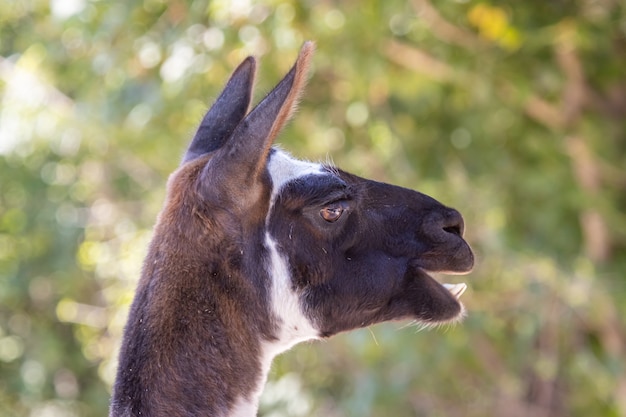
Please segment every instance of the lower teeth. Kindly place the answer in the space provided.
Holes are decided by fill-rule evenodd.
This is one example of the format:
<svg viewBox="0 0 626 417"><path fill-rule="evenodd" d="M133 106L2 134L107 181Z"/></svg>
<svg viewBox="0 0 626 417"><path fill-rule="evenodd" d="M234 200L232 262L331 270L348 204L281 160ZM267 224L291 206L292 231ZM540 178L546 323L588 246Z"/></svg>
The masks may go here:
<svg viewBox="0 0 626 417"><path fill-rule="evenodd" d="M460 283L458 284L442 284L455 298L459 299L462 294L464 293L468 286L464 283Z"/></svg>

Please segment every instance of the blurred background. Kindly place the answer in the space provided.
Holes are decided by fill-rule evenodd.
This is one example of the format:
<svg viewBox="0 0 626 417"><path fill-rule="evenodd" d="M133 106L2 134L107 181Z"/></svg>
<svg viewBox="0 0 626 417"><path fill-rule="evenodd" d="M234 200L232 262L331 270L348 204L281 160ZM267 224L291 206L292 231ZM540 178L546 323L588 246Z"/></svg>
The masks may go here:
<svg viewBox="0 0 626 417"><path fill-rule="evenodd" d="M360 175L417 189L461 210L479 263L472 275L445 279L470 285L463 298L469 313L463 324L427 331L402 323L383 324L293 349L276 360L261 402L260 417L306 416L626 416L626 3L622 0L435 1L431 0L340 1L320 0L173 0L12 0L0 2L0 416L106 416L120 338L155 218L162 204L167 176L175 169L196 126L236 65L250 53L260 58L256 102L271 89L292 64L304 39L318 42L309 87L295 119L278 140L297 157L333 162Z"/></svg>

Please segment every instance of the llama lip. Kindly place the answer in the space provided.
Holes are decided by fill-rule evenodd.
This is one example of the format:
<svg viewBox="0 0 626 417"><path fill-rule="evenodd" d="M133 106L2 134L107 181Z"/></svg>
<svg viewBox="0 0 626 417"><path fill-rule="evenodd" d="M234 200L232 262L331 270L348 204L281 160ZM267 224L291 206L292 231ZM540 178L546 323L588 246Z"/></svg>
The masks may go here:
<svg viewBox="0 0 626 417"><path fill-rule="evenodd" d="M465 291L467 289L467 285L464 283L452 284L442 283L444 284L440 284L445 288L458 300Z"/></svg>

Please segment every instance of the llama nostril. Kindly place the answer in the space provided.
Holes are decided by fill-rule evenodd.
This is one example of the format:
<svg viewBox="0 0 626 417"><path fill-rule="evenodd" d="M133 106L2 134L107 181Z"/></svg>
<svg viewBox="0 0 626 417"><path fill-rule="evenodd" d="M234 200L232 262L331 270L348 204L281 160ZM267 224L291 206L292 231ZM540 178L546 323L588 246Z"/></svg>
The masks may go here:
<svg viewBox="0 0 626 417"><path fill-rule="evenodd" d="M445 232L453 234L462 237L464 232L464 223L463 219L461 215L458 211L451 209L447 214L444 219L443 223L442 228Z"/></svg>

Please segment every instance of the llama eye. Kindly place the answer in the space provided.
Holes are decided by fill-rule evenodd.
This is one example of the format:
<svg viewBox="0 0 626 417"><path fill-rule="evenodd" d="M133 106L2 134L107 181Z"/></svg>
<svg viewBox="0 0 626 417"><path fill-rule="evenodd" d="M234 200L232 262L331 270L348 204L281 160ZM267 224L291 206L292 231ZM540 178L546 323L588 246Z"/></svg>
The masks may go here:
<svg viewBox="0 0 626 417"><path fill-rule="evenodd" d="M338 220L342 215L347 208L347 204L344 202L338 202L325 207L320 210L320 216L328 222L334 222Z"/></svg>

